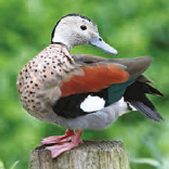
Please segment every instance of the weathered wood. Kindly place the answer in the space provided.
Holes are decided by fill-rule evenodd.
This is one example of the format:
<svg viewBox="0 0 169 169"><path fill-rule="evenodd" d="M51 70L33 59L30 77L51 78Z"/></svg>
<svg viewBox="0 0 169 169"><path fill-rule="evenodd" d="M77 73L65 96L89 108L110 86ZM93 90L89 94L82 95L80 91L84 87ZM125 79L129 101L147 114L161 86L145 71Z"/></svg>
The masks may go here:
<svg viewBox="0 0 169 169"><path fill-rule="evenodd" d="M73 149L62 154L58 157L56 159L52 159L49 151L48 150L44 150L45 146L41 146L37 147L31 151L30 162L29 169L130 169L128 158L123 146L123 143L118 141L84 141L84 143Z"/></svg>

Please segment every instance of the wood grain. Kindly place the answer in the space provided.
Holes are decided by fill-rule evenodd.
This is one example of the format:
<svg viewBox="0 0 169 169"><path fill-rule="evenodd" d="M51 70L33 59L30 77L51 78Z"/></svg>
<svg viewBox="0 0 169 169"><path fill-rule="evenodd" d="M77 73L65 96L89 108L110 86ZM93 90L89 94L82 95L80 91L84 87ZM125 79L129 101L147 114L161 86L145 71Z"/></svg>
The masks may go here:
<svg viewBox="0 0 169 169"><path fill-rule="evenodd" d="M130 169L128 158L125 149L124 151L123 143L118 141L84 141L84 143L73 149L62 154L58 157L56 159L52 159L49 151L45 150L45 146L41 146L37 147L31 151L29 169Z"/></svg>

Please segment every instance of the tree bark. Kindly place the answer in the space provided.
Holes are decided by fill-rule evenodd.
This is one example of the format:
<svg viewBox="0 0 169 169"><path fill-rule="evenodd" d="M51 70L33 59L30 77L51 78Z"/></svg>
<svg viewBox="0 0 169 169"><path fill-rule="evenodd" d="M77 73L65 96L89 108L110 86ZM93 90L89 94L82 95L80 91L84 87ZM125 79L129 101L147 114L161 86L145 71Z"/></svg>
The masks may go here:
<svg viewBox="0 0 169 169"><path fill-rule="evenodd" d="M37 147L31 151L29 169L130 169L128 158L125 149L124 151L123 143L119 141L84 141L84 143L83 144L79 144L79 146L69 151L65 152L58 157L54 159L51 158L51 153L47 150L45 150L45 146L41 146Z"/></svg>

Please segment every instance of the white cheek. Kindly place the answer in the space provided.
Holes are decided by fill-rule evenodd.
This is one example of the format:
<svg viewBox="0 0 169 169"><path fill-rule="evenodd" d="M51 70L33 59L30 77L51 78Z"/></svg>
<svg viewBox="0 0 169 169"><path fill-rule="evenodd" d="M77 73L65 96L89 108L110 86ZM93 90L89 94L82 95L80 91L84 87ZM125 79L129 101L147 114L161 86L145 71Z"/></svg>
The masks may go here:
<svg viewBox="0 0 169 169"><path fill-rule="evenodd" d="M88 112L97 111L103 108L104 108L105 104L105 100L104 99L97 96L93 96L89 95L88 96L80 105L80 107L84 112Z"/></svg>

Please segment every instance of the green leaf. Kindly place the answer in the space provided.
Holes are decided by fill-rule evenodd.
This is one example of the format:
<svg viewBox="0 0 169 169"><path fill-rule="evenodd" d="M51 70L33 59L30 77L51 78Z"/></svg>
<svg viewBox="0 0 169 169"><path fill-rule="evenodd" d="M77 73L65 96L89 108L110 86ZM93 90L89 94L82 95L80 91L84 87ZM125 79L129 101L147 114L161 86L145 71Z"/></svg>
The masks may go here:
<svg viewBox="0 0 169 169"><path fill-rule="evenodd" d="M5 169L4 164L1 160L0 163L0 169Z"/></svg>
<svg viewBox="0 0 169 169"><path fill-rule="evenodd" d="M9 168L11 169L15 169L16 165L20 162L18 161L17 161Z"/></svg>
<svg viewBox="0 0 169 169"><path fill-rule="evenodd" d="M134 163L144 164L148 164L155 167L159 167L160 165L160 163L158 161L151 158L135 158L130 161Z"/></svg>

